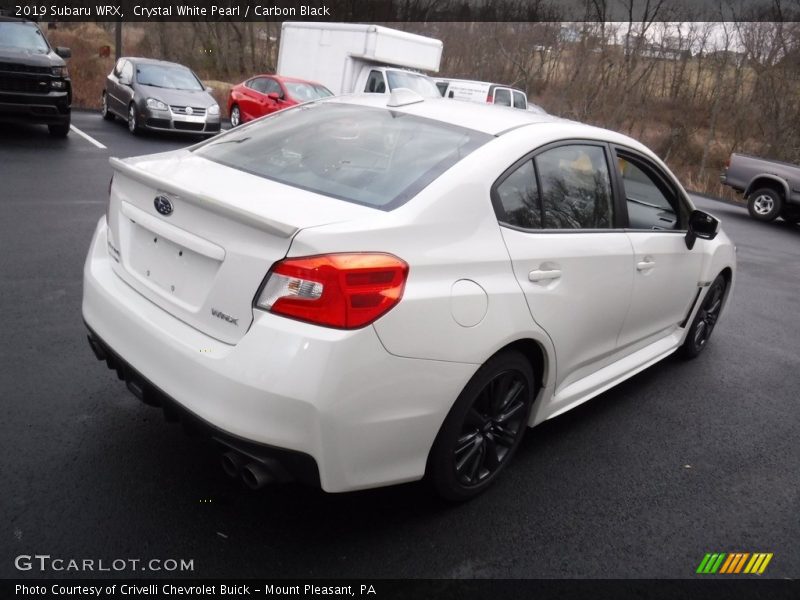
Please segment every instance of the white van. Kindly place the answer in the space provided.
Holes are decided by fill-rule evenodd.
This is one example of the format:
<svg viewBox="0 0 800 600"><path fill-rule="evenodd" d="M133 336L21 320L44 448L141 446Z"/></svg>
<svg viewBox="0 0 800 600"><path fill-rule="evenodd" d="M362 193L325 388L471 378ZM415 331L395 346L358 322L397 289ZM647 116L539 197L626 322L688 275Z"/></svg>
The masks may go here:
<svg viewBox="0 0 800 600"><path fill-rule="evenodd" d="M468 80L436 78L436 85L443 97L452 99L483 103L488 103L522 109L528 109L528 103L526 94L518 89L494 83Z"/></svg>

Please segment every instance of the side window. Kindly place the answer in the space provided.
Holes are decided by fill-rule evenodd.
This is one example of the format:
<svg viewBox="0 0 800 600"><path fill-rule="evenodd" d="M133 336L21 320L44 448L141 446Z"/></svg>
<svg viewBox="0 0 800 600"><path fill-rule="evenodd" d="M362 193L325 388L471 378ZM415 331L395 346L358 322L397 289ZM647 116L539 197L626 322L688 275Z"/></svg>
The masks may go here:
<svg viewBox="0 0 800 600"><path fill-rule="evenodd" d="M525 95L521 92L515 91L513 93L514 108L523 109L527 109L527 103Z"/></svg>
<svg viewBox="0 0 800 600"><path fill-rule="evenodd" d="M258 91L258 87L257 89L259 79L251 79L245 83L245 87L246 87L255 91Z"/></svg>
<svg viewBox="0 0 800 600"><path fill-rule="evenodd" d="M385 93L386 89L386 86L383 75L381 71L374 70L370 72L364 92L369 93Z"/></svg>
<svg viewBox="0 0 800 600"><path fill-rule="evenodd" d="M264 94L276 93L280 96L282 95L282 91L279 83L271 78L263 78L263 84Z"/></svg>
<svg viewBox="0 0 800 600"><path fill-rule="evenodd" d="M655 167L636 157L617 152L617 165L623 182L630 228L635 229L660 230L672 230L679 229L681 224L680 204L674 191L670 189L664 176L659 175Z"/></svg>
<svg viewBox="0 0 800 600"><path fill-rule="evenodd" d="M494 104L504 106L511 106L511 91L506 88L496 88L494 95Z"/></svg>
<svg viewBox="0 0 800 600"><path fill-rule="evenodd" d="M129 61L125 61L122 68L121 73L121 79L131 82L133 81L133 66Z"/></svg>
<svg viewBox="0 0 800 600"><path fill-rule="evenodd" d="M613 199L611 191L609 171L604 148L599 146L574 144L557 147L535 156L535 163L538 171L543 212L543 227L550 229L599 229L614 228L613 210Z"/></svg>
<svg viewBox="0 0 800 600"><path fill-rule="evenodd" d="M499 203L498 217L500 221L518 227L530 229L535 228L541 228L541 209L533 164L533 160L528 160L509 175L495 188L496 198Z"/></svg>
<svg viewBox="0 0 800 600"><path fill-rule="evenodd" d="M251 86L253 90L260 93L265 94L267 93L267 84L268 80L263 77L259 77L253 81L252 86Z"/></svg>

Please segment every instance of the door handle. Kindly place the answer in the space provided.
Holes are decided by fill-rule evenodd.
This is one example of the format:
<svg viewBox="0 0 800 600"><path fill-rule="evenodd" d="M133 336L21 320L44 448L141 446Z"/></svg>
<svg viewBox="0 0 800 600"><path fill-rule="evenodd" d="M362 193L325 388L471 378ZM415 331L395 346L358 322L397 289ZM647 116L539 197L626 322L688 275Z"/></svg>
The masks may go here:
<svg viewBox="0 0 800 600"><path fill-rule="evenodd" d="M641 271L645 271L646 270L651 269L655 266L655 262L651 260L644 260L637 263L637 270Z"/></svg>
<svg viewBox="0 0 800 600"><path fill-rule="evenodd" d="M534 270L530 272L528 277L530 281L537 282L557 279L560 278L562 273L561 270L555 269L549 270Z"/></svg>

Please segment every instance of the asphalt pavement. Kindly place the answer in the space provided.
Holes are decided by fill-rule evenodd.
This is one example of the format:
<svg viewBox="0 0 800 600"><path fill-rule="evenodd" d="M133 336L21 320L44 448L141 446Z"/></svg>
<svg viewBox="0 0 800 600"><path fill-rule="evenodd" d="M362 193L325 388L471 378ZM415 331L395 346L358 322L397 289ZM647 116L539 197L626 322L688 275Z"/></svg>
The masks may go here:
<svg viewBox="0 0 800 600"><path fill-rule="evenodd" d="M160 411L141 404L89 350L80 313L82 267L95 224L105 210L111 169L107 159L172 150L195 140L164 135L131 136L121 122L106 123L95 113L75 113L73 123L102 146L72 132L67 140L51 139L44 127L0 125L0 269L2 273L0 369L0 577L80 576L76 573L19 572L14 568L14 556L39 553L69 559L193 559L194 572L169 574L205 577L479 577L610 578L691 577L706 552L774 552L764 577L784 578L800 576L800 342L800 228L780 222L764 224L750 220L744 208L699 197L696 205L717 215L738 247L738 279L734 295L705 353L695 362L669 358L571 412L530 430L508 472L485 494L467 505L447 506L431 499L420 483L335 496L293 484L252 492L223 475L215 446L182 434L180 427L164 422ZM162 573L123 571L111 575L157 576Z"/></svg>

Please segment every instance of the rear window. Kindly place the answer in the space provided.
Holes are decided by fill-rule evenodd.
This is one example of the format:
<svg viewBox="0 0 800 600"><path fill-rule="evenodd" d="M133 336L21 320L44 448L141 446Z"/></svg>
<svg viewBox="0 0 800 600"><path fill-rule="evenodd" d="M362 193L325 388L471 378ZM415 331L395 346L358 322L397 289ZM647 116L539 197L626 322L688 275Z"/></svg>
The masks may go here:
<svg viewBox="0 0 800 600"><path fill-rule="evenodd" d="M487 134L386 109L327 102L304 105L282 111L236 130L199 147L194 151L200 156L227 166L275 181L342 200L386 210L390 210L406 202L452 166L492 138Z"/></svg>

